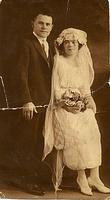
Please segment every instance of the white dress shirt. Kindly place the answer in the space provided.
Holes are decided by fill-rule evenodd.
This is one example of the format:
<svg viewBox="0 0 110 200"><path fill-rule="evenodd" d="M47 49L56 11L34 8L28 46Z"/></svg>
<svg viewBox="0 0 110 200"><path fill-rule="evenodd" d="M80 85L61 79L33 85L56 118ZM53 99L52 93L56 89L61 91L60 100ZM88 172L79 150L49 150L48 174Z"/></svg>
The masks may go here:
<svg viewBox="0 0 110 200"><path fill-rule="evenodd" d="M37 38L40 43L42 47L45 47L43 48L47 56L48 59L49 51L49 46L47 40L46 39L48 38L43 38L39 36L34 32L32 33L36 36L34 37L38 37Z"/></svg>

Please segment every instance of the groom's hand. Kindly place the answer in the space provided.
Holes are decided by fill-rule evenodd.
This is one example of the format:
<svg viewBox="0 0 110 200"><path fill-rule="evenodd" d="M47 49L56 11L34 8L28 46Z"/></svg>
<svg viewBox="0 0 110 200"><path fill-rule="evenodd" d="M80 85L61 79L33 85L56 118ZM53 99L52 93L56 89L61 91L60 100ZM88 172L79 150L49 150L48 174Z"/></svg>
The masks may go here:
<svg viewBox="0 0 110 200"><path fill-rule="evenodd" d="M25 119L30 120L33 118L34 111L36 113L38 113L35 106L32 102L30 102L23 105L23 115Z"/></svg>

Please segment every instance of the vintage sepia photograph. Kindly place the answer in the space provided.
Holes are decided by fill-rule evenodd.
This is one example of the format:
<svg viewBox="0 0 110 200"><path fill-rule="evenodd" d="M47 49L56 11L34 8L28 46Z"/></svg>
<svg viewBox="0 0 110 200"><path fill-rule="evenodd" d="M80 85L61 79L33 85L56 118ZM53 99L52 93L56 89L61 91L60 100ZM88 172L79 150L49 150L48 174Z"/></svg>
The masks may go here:
<svg viewBox="0 0 110 200"><path fill-rule="evenodd" d="M9 0L1 0L0 3L0 199L29 199L54 200L58 199L67 200L110 200L110 80L109 37L109 0Z"/></svg>

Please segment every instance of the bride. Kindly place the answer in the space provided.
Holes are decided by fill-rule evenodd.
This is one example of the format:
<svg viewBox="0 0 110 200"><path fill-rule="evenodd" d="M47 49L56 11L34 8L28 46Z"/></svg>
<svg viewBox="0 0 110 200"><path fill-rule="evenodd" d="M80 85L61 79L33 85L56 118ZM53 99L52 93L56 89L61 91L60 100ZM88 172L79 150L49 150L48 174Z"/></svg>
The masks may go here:
<svg viewBox="0 0 110 200"><path fill-rule="evenodd" d="M92 195L92 188L96 188L99 192L106 193L110 193L110 189L104 186L99 176L99 167L101 164L101 142L99 129L95 117L96 107L93 98L92 99L90 88L93 82L94 78L94 73L91 56L89 50L87 46L87 34L83 31L77 29L70 28L63 30L55 42L56 52L57 52L55 57L54 64L52 79L52 87L50 103L47 110L45 122L44 133L44 159L54 148L56 152L56 156L54 156L53 181L54 186L57 191L61 183L62 179L63 170L65 166L73 170L77 170L78 174L77 178L77 182L80 188L81 192L87 195ZM86 176L85 169L89 169L90 173L89 177Z"/></svg>

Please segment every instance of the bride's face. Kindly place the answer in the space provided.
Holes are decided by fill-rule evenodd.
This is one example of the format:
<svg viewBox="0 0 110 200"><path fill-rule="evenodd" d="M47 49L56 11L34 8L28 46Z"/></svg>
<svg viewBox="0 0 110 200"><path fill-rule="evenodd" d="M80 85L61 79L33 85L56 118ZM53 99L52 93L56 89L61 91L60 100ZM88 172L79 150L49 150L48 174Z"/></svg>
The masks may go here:
<svg viewBox="0 0 110 200"><path fill-rule="evenodd" d="M79 44L77 40L65 40L63 44L64 48L65 55L68 56L75 55L79 52L78 51Z"/></svg>

